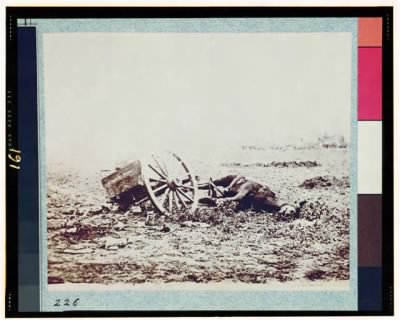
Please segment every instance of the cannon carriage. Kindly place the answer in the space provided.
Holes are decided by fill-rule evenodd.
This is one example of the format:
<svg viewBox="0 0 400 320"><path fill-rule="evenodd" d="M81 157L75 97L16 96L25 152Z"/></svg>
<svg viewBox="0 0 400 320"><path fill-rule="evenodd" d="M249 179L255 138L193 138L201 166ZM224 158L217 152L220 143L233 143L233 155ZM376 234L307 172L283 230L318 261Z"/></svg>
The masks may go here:
<svg viewBox="0 0 400 320"><path fill-rule="evenodd" d="M122 205L144 205L150 202L156 210L163 214L168 216L176 212L185 210L192 212L197 208L198 202L198 186L196 178L185 162L176 154L172 152L166 152L159 154L152 154L132 162L106 177L102 179L102 183L106 190L112 202Z"/></svg>

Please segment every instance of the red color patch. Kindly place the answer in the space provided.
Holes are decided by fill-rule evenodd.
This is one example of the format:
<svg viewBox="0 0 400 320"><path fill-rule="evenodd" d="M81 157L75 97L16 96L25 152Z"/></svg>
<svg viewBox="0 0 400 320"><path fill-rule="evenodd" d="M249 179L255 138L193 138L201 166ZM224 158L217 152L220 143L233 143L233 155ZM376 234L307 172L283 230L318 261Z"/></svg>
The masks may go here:
<svg viewBox="0 0 400 320"><path fill-rule="evenodd" d="M382 120L382 48L359 48L358 51L358 120Z"/></svg>

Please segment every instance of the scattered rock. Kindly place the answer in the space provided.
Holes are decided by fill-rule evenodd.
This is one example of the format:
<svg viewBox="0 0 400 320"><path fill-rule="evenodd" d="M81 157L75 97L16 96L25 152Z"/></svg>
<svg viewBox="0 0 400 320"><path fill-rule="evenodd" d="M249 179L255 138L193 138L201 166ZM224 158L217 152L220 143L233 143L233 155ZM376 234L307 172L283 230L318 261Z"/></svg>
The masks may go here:
<svg viewBox="0 0 400 320"><path fill-rule="evenodd" d="M67 215L71 215L75 214L75 210L67 210L62 212L64 213L62 214Z"/></svg>
<svg viewBox="0 0 400 320"><path fill-rule="evenodd" d="M189 281L198 283L203 282L207 282L212 279L211 278L209 274L190 274L186 276L185 276L183 280L184 281Z"/></svg>
<svg viewBox="0 0 400 320"><path fill-rule="evenodd" d="M185 227L191 227L193 226L193 222L191 221L185 221L181 223L180 226Z"/></svg>
<svg viewBox="0 0 400 320"><path fill-rule="evenodd" d="M141 214L142 212L142 210L140 206L131 206L131 207L129 211L130 213L137 214Z"/></svg>
<svg viewBox="0 0 400 320"><path fill-rule="evenodd" d="M114 223L114 227L113 225L114 230L119 231L125 230L125 224L119 221L115 224Z"/></svg>
<svg viewBox="0 0 400 320"><path fill-rule="evenodd" d="M170 232L171 230L171 229L168 225L164 224L160 230L162 232Z"/></svg>
<svg viewBox="0 0 400 320"><path fill-rule="evenodd" d="M334 176L318 176L313 178L305 180L300 186L306 189L321 188L328 188L332 187L349 188L350 186L349 177L344 177L340 179L339 179Z"/></svg>
<svg viewBox="0 0 400 320"><path fill-rule="evenodd" d="M91 215L104 214L111 212L111 210L108 206L102 205L101 206L95 207L90 210Z"/></svg>
<svg viewBox="0 0 400 320"><path fill-rule="evenodd" d="M302 208L299 211L299 218L304 219L309 221L313 221L321 218L321 216L327 213L328 213L329 209L325 203L324 202L314 201L308 201L308 202L304 204Z"/></svg>
<svg viewBox="0 0 400 320"><path fill-rule="evenodd" d="M78 231L78 227L76 226L72 226L74 227L71 227L67 229L64 230L63 233L69 235L67 234L72 234L72 235L77 233Z"/></svg>
<svg viewBox="0 0 400 320"><path fill-rule="evenodd" d="M126 247L128 244L132 243L129 238L113 238L110 237L106 238L103 245L101 245L101 248L103 248L107 250L116 250L120 248Z"/></svg>
<svg viewBox="0 0 400 320"><path fill-rule="evenodd" d="M59 253L68 254L89 254L93 252L95 250L88 248L84 248L80 249L65 249Z"/></svg>
<svg viewBox="0 0 400 320"><path fill-rule="evenodd" d="M64 279L60 277L53 276L49 276L48 279L48 284L60 284L64 283Z"/></svg>
<svg viewBox="0 0 400 320"><path fill-rule="evenodd" d="M145 225L148 226L152 226L156 225L156 214L153 212L148 212L146 218Z"/></svg>
<svg viewBox="0 0 400 320"><path fill-rule="evenodd" d="M210 224L202 222L194 222L193 225L200 228L209 228L210 226Z"/></svg>

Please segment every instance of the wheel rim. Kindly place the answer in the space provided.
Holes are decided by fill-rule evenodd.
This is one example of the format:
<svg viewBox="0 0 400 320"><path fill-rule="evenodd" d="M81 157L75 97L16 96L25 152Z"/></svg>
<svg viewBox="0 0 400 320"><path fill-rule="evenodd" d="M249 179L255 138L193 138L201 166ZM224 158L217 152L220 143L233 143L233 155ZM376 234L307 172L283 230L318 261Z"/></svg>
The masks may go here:
<svg viewBox="0 0 400 320"><path fill-rule="evenodd" d="M197 182L194 175L187 165L179 156L172 152L167 151L160 154L152 154L143 158L141 164L143 180L147 189L150 199L155 207L164 215L169 215L181 211L186 211L193 212L196 208L198 204L198 193Z"/></svg>

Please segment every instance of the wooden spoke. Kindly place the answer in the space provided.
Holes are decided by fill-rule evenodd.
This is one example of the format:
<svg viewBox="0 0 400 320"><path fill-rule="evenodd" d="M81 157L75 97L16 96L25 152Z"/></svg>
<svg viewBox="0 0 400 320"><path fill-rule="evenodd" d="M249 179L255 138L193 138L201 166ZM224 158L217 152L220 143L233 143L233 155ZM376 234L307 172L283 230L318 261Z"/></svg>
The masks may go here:
<svg viewBox="0 0 400 320"><path fill-rule="evenodd" d="M181 181L182 186L183 185L187 183L191 182L191 179L189 175L185 175L184 177L177 178Z"/></svg>
<svg viewBox="0 0 400 320"><path fill-rule="evenodd" d="M167 180L167 177L163 174L161 173L152 166L153 165L148 164L148 167L154 171L159 177L165 180Z"/></svg>
<svg viewBox="0 0 400 320"><path fill-rule="evenodd" d="M165 202L167 197L169 194L171 190L169 190L163 194L161 199L160 202L160 203L163 208L164 202Z"/></svg>
<svg viewBox="0 0 400 320"><path fill-rule="evenodd" d="M167 188L168 186L169 185L165 184L161 186L156 189L152 190L155 195L156 193L163 190Z"/></svg>
<svg viewBox="0 0 400 320"><path fill-rule="evenodd" d="M216 192L223 196L224 196L224 193L218 188L217 187L213 182L211 178L210 181L209 180L211 186L213 187Z"/></svg>
<svg viewBox="0 0 400 320"><path fill-rule="evenodd" d="M177 192L183 196L185 198L192 203L195 201L191 198L189 196L179 189L177 189Z"/></svg>
<svg viewBox="0 0 400 320"><path fill-rule="evenodd" d="M168 194L169 206L169 212L172 213L173 195L170 191Z"/></svg>
<svg viewBox="0 0 400 320"><path fill-rule="evenodd" d="M144 202L150 199L149 198L147 195L146 197L137 202L136 201L136 205L142 204Z"/></svg>
<svg viewBox="0 0 400 320"><path fill-rule="evenodd" d="M178 199L187 210L188 208L188 206L187 205L180 196L178 192L176 192L176 195ZM177 191L179 191L178 188Z"/></svg>
<svg viewBox="0 0 400 320"><path fill-rule="evenodd" d="M173 201L174 201L177 208L178 209L182 208L181 207L179 204L178 200L177 199L177 195L175 191L173 191Z"/></svg>
<svg viewBox="0 0 400 320"><path fill-rule="evenodd" d="M148 198L139 200L141 203L150 199L155 209L163 214L168 215L177 210L189 209L192 213L196 208L198 204L198 195L197 182L195 177L192 173L187 165L183 162L181 158L174 153L167 151L161 155L155 154L151 154L143 157L141 161L143 181L148 193Z"/></svg>
<svg viewBox="0 0 400 320"><path fill-rule="evenodd" d="M163 174L166 176L168 176L168 173L166 168L164 167L166 166L163 167L158 160L155 155L152 155L152 157L155 162L155 163L162 173Z"/></svg>
<svg viewBox="0 0 400 320"><path fill-rule="evenodd" d="M150 177L149 180L151 180L153 182L166 183L166 180L164 179L158 179Z"/></svg>
<svg viewBox="0 0 400 320"><path fill-rule="evenodd" d="M172 177L174 178L177 174L178 170L181 166L181 165L180 161L177 161L175 165L173 170L172 171Z"/></svg>
<svg viewBox="0 0 400 320"><path fill-rule="evenodd" d="M196 189L192 186L188 186L180 184L176 186L179 186L177 187L186 188L191 190L195 190Z"/></svg>

